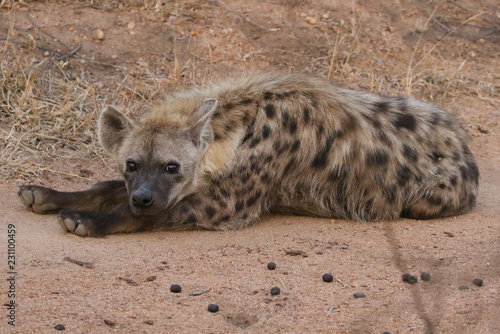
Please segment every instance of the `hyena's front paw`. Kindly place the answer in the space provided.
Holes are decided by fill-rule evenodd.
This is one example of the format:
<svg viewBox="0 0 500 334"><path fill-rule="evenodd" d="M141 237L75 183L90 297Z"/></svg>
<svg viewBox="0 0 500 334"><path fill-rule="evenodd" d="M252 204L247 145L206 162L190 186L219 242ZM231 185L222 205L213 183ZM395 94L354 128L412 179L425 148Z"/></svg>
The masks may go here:
<svg viewBox="0 0 500 334"><path fill-rule="evenodd" d="M47 213L58 209L58 207L55 203L51 202L51 197L55 196L56 191L51 189L39 186L28 185L19 187L18 196L20 200L27 210L31 210L37 213Z"/></svg>
<svg viewBox="0 0 500 334"><path fill-rule="evenodd" d="M72 210L64 210L59 213L58 222L64 231L75 234L82 237L88 237L97 236L96 226L91 217L85 217L84 213Z"/></svg>

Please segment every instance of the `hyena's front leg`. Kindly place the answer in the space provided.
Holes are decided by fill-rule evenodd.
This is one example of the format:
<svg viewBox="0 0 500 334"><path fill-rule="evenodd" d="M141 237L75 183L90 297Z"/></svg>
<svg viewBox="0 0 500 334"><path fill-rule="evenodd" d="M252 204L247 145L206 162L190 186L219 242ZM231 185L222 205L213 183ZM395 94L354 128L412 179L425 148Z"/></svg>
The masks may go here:
<svg viewBox="0 0 500 334"><path fill-rule="evenodd" d="M62 192L41 186L29 185L19 187L18 195L21 201L26 208L40 214L45 213L54 213L63 209L98 212L105 212L111 210L119 205L127 202L127 190L124 181L107 181L98 183L88 190L73 192Z"/></svg>
<svg viewBox="0 0 500 334"><path fill-rule="evenodd" d="M84 237L97 237L115 233L124 233L133 232L150 229L152 225L159 217L153 216L138 216L133 214L128 204L123 204L110 211L103 213L69 210L64 210L59 213L58 221L63 230Z"/></svg>

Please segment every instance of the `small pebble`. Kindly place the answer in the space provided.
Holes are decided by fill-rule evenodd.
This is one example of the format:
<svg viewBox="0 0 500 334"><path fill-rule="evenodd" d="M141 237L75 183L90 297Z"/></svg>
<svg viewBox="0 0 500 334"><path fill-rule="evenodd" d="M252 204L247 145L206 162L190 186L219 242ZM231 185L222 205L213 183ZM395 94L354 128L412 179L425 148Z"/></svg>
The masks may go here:
<svg viewBox="0 0 500 334"><path fill-rule="evenodd" d="M462 285L459 287L459 290L467 290L468 288L468 286Z"/></svg>
<svg viewBox="0 0 500 334"><path fill-rule="evenodd" d="M424 281L430 281L431 279L431 275L428 273L422 272L421 275L421 279Z"/></svg>
<svg viewBox="0 0 500 334"><path fill-rule="evenodd" d="M311 25L315 25L316 23L316 19L314 18L306 18L306 22Z"/></svg>
<svg viewBox="0 0 500 334"><path fill-rule="evenodd" d="M109 326L114 327L116 324L117 323L111 320L104 319L104 323Z"/></svg>
<svg viewBox="0 0 500 334"><path fill-rule="evenodd" d="M177 284L173 284L172 286L171 284L170 290L171 292L176 293L180 293L182 289L182 287L181 286Z"/></svg>
<svg viewBox="0 0 500 334"><path fill-rule="evenodd" d="M483 284L483 279L479 278L475 278L473 281L473 284L479 287L481 287Z"/></svg>
<svg viewBox="0 0 500 334"><path fill-rule="evenodd" d="M333 275L332 275L328 273L327 273L323 275L322 278L324 282L332 282L334 278Z"/></svg>
<svg viewBox="0 0 500 334"><path fill-rule="evenodd" d="M271 295L279 295L280 293L280 288L278 287L273 287L270 292Z"/></svg>
<svg viewBox="0 0 500 334"><path fill-rule="evenodd" d="M57 324L54 328L57 330L65 330L65 326L62 324Z"/></svg>
<svg viewBox="0 0 500 334"><path fill-rule="evenodd" d="M219 311L219 306L215 304L209 304L207 309L208 309L209 312L214 313Z"/></svg>
<svg viewBox="0 0 500 334"><path fill-rule="evenodd" d="M362 293L355 293L354 292L353 297L357 299L358 298L366 298L366 295Z"/></svg>
<svg viewBox="0 0 500 334"><path fill-rule="evenodd" d="M270 270L275 270L276 268L276 263L272 262L270 262L267 264L267 268Z"/></svg>
<svg viewBox="0 0 500 334"><path fill-rule="evenodd" d="M104 38L104 32L100 29L98 29L96 33L96 36L98 40L103 40Z"/></svg>
<svg viewBox="0 0 500 334"><path fill-rule="evenodd" d="M128 23L127 28L130 30L134 30L136 27L136 23L132 21L133 22Z"/></svg>
<svg viewBox="0 0 500 334"><path fill-rule="evenodd" d="M419 279L415 276L407 273L402 275L402 280L410 284L416 284L418 280Z"/></svg>

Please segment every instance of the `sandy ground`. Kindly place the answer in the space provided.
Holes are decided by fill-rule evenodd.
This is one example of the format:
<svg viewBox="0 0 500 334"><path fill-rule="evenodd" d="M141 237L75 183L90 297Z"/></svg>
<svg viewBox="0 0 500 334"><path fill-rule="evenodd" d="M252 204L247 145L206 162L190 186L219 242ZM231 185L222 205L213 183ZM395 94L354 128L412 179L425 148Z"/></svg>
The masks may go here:
<svg viewBox="0 0 500 334"><path fill-rule="evenodd" d="M24 210L17 199L15 183L0 182L3 199L0 233L5 250L8 224L15 224L16 260L17 326L13 332L50 332L56 324L64 324L69 333L105 332L114 329L140 333L235 333L243 330L250 333L274 332L279 333L380 333L387 331L394 333L444 333L495 333L500 331L500 232L498 199L500 195L500 161L497 147L496 155L479 160L482 184L478 207L469 214L448 219L425 221L404 220L389 222L365 223L296 217L267 217L260 223L242 231L212 232L150 233L110 236L100 239L80 238L63 232L52 215L40 216ZM432 280L411 285L400 280L403 272L420 276L421 271L432 274ZM65 257L92 263L95 268L88 268L66 261ZM324 273L332 273L338 282L324 283L321 278ZM209 303L219 304L220 312L213 314L206 310ZM181 284L182 292L176 295L169 291L171 284ZM281 295L271 297L270 290L274 285L281 289ZM477 277L485 280L482 287L473 286L472 280ZM269 271L266 264L271 261L277 264L277 270ZM365 294L366 298L354 299L356 291ZM197 297L189 293L211 290ZM1 297L7 301L4 283ZM468 286L468 290L459 290L460 285ZM8 329L5 318L1 328ZM492 143L486 143L493 150Z"/></svg>
<svg viewBox="0 0 500 334"><path fill-rule="evenodd" d="M446 95L435 87L446 84L430 78L429 87L413 92L418 96L436 99L454 112L472 135L471 149L477 158L481 175L478 206L465 216L427 221L401 220L391 222L359 223L350 221L278 216L265 217L260 223L241 231L214 232L144 233L83 239L63 232L52 215L36 215L23 209L17 197L16 179L0 180L3 204L0 208L0 240L3 250L0 294L2 303L9 303L7 248L9 223L15 226L15 261L16 327L8 326L7 305L3 307L0 328L1 333L51 333L57 324L63 324L67 333L95 333L117 331L136 333L395 333L500 333L500 169L499 102L493 98L479 99L464 88L453 86L453 94ZM30 9L37 26L69 45L84 44L79 54L86 55L71 63L77 73L92 73L96 87L111 87L120 85L118 66L143 68L149 66L154 75L167 73L174 60L184 66L179 70L194 81L201 82L213 74L219 76L238 70L265 68L312 71L327 76L332 44L326 45L324 27L349 25L350 4L327 8L327 0L308 7L296 1L260 2L254 5L229 0L227 6L204 5L203 1L179 2L178 12L187 11L190 15L160 16L140 9L112 8L113 2L105 1L86 6L55 1L50 4L30 3L14 13L0 12L3 18L13 19L19 37L25 32L40 38L39 45L56 50L59 44L42 33L35 34L25 12ZM398 1L387 7L374 0L356 7L358 26L364 26L351 48L339 43L339 49L352 53L334 75L341 74L339 81L352 87L389 93L383 87L394 87L389 76L404 73L408 61L396 57L413 48L418 39L407 27L423 25L433 7L404 7ZM461 69L484 76L487 83L498 68L499 34L490 34L478 43L471 38L485 31L469 27L441 43L432 57L436 74L448 63L456 69L462 64L462 55L472 50L475 56L464 56L468 61ZM114 176L99 159L90 161L74 150L62 149L45 163L60 174L41 173L38 180L60 189L84 189L91 183ZM438 11L445 19L424 30L422 42L433 44L447 33L439 30L439 23L462 21L465 14L448 1ZM419 276L421 272L431 273L432 280L411 285L400 280L404 272ZM381 66L389 60L393 62L386 81L378 81ZM220 311L212 314L206 310L210 302L219 305ZM334 274L335 282L325 283L321 278L324 273ZM183 292L176 294L169 292L171 284L180 284ZM373 77L360 75L360 69L373 68ZM66 257L92 264L86 267L67 261ZM61 172L80 174L90 179L62 176ZM98 28L103 29L105 40L99 40L94 36ZM485 284L481 288L472 283L474 278L482 278ZM482 9L489 11L495 2L484 1ZM282 293L271 297L270 289L277 286ZM269 261L277 263L276 271L266 269ZM371 49L375 41L388 47ZM315 25L308 23L309 15L318 19ZM353 293L364 293L366 298L354 298ZM335 31L330 31L329 43L335 40ZM165 74L164 83L169 86L171 77ZM365 59L362 53L374 51L373 55ZM174 40L180 53L173 55ZM137 28L130 29L129 22L137 22ZM263 31L262 26L281 29Z"/></svg>

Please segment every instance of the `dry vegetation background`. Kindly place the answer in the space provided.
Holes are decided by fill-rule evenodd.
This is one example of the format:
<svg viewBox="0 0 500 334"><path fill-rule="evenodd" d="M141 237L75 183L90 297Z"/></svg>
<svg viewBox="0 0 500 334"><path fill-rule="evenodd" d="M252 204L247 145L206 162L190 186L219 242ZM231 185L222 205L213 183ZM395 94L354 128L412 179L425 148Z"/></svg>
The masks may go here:
<svg viewBox="0 0 500 334"><path fill-rule="evenodd" d="M27 1L0 0L0 188L7 193L2 219L13 222L22 217L19 237L22 243L20 286L23 290L19 311L22 324L18 332L48 332L59 322L74 330L87 333L123 330L131 332L253 332L380 333L386 330L396 333L492 333L500 331L500 247L498 221L500 135L500 8L497 0L384 1L214 0L147 0ZM52 217L35 216L22 211L15 195L16 180L78 189L116 175L113 160L100 148L95 131L96 119L103 107L110 103L136 117L169 92L201 85L248 71L307 71L348 87L388 95L402 95L433 102L453 112L472 137L471 148L478 161L482 177L479 205L471 214L441 221L416 222L412 221L380 222L371 224L277 217L237 233L204 232L122 235L99 239L81 239L61 233ZM402 271L432 270L433 283L410 286L400 281ZM210 287L212 291L199 297L169 294L170 281L182 279L186 291ZM317 278L327 268L346 284L323 285ZM96 263L94 269L80 268L62 259L65 255ZM215 316L201 310L213 299L221 305L221 312ZM282 287L282 296L272 299L267 293L269 281ZM471 287L473 274L485 278L484 288ZM286 255L289 249L305 249L309 257ZM271 274L264 266L270 260L278 261L278 270ZM352 292L367 291L367 299L353 300ZM470 284L469 291L458 291L461 284ZM130 278L138 287L116 278ZM145 282L150 275L158 275L155 281Z"/></svg>
<svg viewBox="0 0 500 334"><path fill-rule="evenodd" d="M62 162L66 158L75 156L106 164L107 158L98 146L95 131L95 118L106 104L113 104L133 114L139 114L169 91L188 88L246 71L263 70L304 71L327 77L342 85L383 94L410 96L434 102L453 111L474 135L496 130L498 122L474 113L474 107L498 112L500 20L498 3L494 1L469 2L465 1L328 1L305 2L292 0L255 2L237 1L36 1L2 1L0 8L0 132L0 175L5 178L43 181L43 175L56 174L89 178L89 169Z"/></svg>

